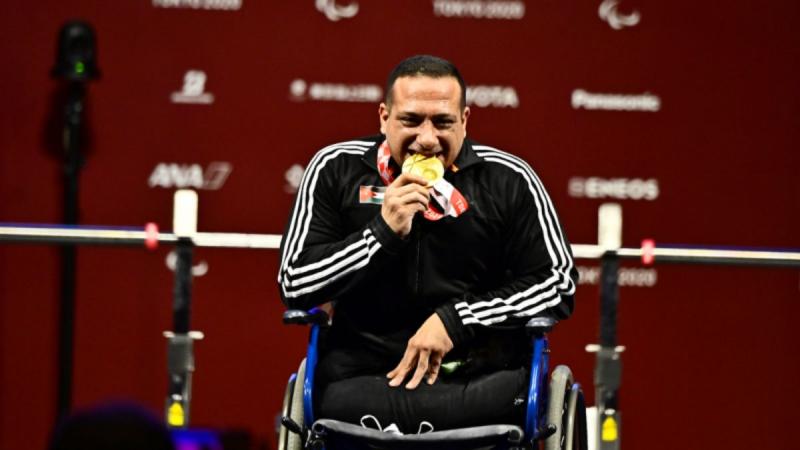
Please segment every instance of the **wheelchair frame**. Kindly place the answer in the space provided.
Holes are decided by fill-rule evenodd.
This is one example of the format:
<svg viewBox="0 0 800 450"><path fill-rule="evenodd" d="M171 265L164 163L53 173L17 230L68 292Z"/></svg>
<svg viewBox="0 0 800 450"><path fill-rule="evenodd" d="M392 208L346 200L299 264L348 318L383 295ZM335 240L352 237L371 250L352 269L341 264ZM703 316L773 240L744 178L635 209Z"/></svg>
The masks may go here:
<svg viewBox="0 0 800 450"><path fill-rule="evenodd" d="M570 369L566 366L558 366L554 369L549 387L545 385L549 367L549 348L547 334L556 323L552 318L532 318L526 326L533 334L533 345L523 438L520 448L533 448L543 441L545 450L587 450L587 436L585 403L580 384L574 383ZM317 307L309 311L289 310L284 314L284 324L311 325L305 362L301 365L302 381L297 373L290 375L282 413L279 449L289 446L286 431L299 434L301 448L305 447L308 439L310 425L315 423L312 399L314 392L313 379L318 359L318 343L320 328L328 324L328 314ZM289 404L299 404L292 397L297 382L302 382L303 424L298 424L290 418Z"/></svg>

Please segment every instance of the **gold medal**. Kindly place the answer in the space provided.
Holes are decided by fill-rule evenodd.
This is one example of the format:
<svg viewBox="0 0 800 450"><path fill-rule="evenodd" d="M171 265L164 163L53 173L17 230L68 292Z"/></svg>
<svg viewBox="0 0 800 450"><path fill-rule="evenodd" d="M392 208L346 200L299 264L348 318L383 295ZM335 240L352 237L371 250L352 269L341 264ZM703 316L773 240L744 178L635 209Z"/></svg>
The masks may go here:
<svg viewBox="0 0 800 450"><path fill-rule="evenodd" d="M430 187L443 178L444 172L444 168L440 160L435 157L426 157L420 154L415 154L405 159L402 168L402 173L409 173L424 177L428 180L428 187Z"/></svg>

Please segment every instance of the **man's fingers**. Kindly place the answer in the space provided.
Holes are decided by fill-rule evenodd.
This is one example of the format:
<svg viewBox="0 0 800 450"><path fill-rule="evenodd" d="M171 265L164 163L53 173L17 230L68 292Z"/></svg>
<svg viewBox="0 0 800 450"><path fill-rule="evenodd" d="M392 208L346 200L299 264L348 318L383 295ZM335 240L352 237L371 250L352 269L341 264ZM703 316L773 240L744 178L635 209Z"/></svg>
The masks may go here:
<svg viewBox="0 0 800 450"><path fill-rule="evenodd" d="M419 204L426 208L430 200L430 193L426 190L418 186L414 189L404 189L405 187L395 192L390 195L387 193L384 200L386 206L390 211L399 212L408 206Z"/></svg>
<svg viewBox="0 0 800 450"><path fill-rule="evenodd" d="M392 380L388 383L393 387L398 386L414 367L417 367L410 381L404 386L408 389L415 389L424 378L428 384L433 384L437 379L444 356L454 347L439 316L435 312L423 324L417 332L409 341L403 358L398 366L386 375Z"/></svg>
<svg viewBox="0 0 800 450"><path fill-rule="evenodd" d="M399 364L391 371L387 374L387 378L390 378L389 385L393 387L399 386L405 378L408 373L413 366L414 356L410 349L407 349Z"/></svg>
<svg viewBox="0 0 800 450"><path fill-rule="evenodd" d="M423 178L408 175L399 178L389 186L384 195L384 200L381 209L381 216L393 231L402 237L407 236L411 229L413 219L416 214L427 209L430 199L430 190L422 184L416 182Z"/></svg>
<svg viewBox="0 0 800 450"><path fill-rule="evenodd" d="M441 363L442 359L440 357L434 356L431 360L429 374L427 378L427 382L430 386L435 382L438 376L439 371L441 367Z"/></svg>
<svg viewBox="0 0 800 450"><path fill-rule="evenodd" d="M408 173L404 173L397 177L392 184L402 185L415 184L423 186L427 186L429 180L419 175Z"/></svg>
<svg viewBox="0 0 800 450"><path fill-rule="evenodd" d="M404 204L408 204L417 203L427 207L430 198L418 192L411 192L399 198Z"/></svg>
<svg viewBox="0 0 800 450"><path fill-rule="evenodd" d="M394 387L396 387L400 385L403 381L405 377L405 373L401 374L399 374L389 381L389 386Z"/></svg>
<svg viewBox="0 0 800 450"><path fill-rule="evenodd" d="M427 204L430 197L428 193L420 192L416 190L412 190L398 195L397 193L387 200L390 201L397 201L401 205L416 202Z"/></svg>
<svg viewBox="0 0 800 450"><path fill-rule="evenodd" d="M405 378L408 372L405 368L394 371L393 370L394 374L390 377L389 385L393 387L397 387L402 383Z"/></svg>
<svg viewBox="0 0 800 450"><path fill-rule="evenodd" d="M412 390L416 388L419 384L428 371L430 354L430 350L421 350L417 359L417 365L416 370L412 378L406 385L406 389Z"/></svg>
<svg viewBox="0 0 800 450"><path fill-rule="evenodd" d="M394 378L397 374L403 367L407 365L407 360L408 362L410 350L407 348L403 356L397 366L388 373L387 374L387 378Z"/></svg>
<svg viewBox="0 0 800 450"><path fill-rule="evenodd" d="M417 194L427 199L430 197L430 192L427 188L414 184L410 184L397 188L393 189L390 193L387 189L387 193L386 196L391 197L398 198L402 198L409 195L413 194Z"/></svg>

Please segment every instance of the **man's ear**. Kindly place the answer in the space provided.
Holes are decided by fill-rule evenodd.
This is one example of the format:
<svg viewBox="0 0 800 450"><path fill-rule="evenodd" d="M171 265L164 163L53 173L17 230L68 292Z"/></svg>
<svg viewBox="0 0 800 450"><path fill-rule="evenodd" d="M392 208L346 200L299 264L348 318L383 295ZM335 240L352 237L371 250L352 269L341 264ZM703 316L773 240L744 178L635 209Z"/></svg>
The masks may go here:
<svg viewBox="0 0 800 450"><path fill-rule="evenodd" d="M382 102L379 106L380 131L382 134L386 134L386 129L388 120L390 113L389 108L386 104Z"/></svg>
<svg viewBox="0 0 800 450"><path fill-rule="evenodd" d="M464 110L462 113L462 117L464 132L465 137L466 135L466 131L467 121L470 115L470 108L467 106L465 106Z"/></svg>

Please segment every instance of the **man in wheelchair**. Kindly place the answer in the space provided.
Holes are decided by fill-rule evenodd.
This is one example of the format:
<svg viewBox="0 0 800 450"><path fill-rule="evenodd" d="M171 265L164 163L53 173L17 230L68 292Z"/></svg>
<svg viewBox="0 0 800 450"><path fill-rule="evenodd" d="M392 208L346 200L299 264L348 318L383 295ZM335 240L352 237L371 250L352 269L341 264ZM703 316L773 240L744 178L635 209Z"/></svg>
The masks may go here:
<svg viewBox="0 0 800 450"><path fill-rule="evenodd" d="M571 315L577 276L568 242L550 199L537 175L523 159L465 138L470 109L466 104L466 86L458 70L449 62L433 56L415 56L402 61L388 76L384 102L379 105L380 135L337 143L320 150L311 160L301 182L282 244L279 277L281 295L288 308L307 309L329 301L335 304L335 317L320 344L314 382L314 416L405 433L524 421L530 365L531 343L524 326L533 316L562 320Z"/></svg>

